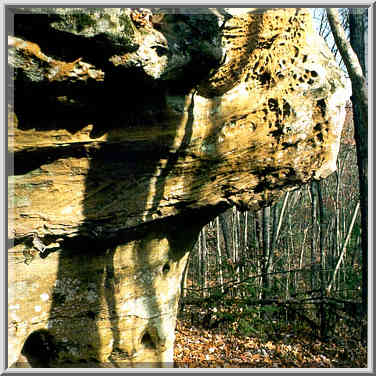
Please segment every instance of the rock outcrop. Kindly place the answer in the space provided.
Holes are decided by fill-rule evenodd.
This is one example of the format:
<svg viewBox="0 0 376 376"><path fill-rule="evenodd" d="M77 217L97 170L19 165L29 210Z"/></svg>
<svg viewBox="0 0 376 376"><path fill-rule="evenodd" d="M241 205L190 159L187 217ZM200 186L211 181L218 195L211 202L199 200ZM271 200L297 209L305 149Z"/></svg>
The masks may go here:
<svg viewBox="0 0 376 376"><path fill-rule="evenodd" d="M313 31L309 13L304 9L57 9L14 9L12 20L14 33L9 36L10 89L8 139L10 161L14 161L9 174L9 333L8 342L9 366L27 360L30 366L55 367L172 365L174 333L181 278L188 255L202 226L228 207L235 205L242 209L256 209L269 204L285 190L291 190L311 180L324 178L334 170L343 120L346 91L343 77L326 45Z"/></svg>

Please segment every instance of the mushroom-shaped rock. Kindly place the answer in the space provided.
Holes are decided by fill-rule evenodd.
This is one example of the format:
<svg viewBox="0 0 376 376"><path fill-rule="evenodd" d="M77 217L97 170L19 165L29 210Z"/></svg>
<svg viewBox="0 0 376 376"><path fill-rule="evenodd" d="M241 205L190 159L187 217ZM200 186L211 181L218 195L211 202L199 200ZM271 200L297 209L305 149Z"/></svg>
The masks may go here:
<svg viewBox="0 0 376 376"><path fill-rule="evenodd" d="M324 178L335 169L347 93L343 76L325 43L313 30L309 12L304 9L143 9L19 8L14 13L14 34L10 35L8 59L12 74L8 81L13 97L9 104L8 146L13 166L9 179L9 310L9 365L26 358L31 365L64 367L86 363L96 366L134 366L145 364L172 365L174 332L181 279L189 253L203 225L233 204L246 211L268 205L286 190L291 190L311 180Z"/></svg>

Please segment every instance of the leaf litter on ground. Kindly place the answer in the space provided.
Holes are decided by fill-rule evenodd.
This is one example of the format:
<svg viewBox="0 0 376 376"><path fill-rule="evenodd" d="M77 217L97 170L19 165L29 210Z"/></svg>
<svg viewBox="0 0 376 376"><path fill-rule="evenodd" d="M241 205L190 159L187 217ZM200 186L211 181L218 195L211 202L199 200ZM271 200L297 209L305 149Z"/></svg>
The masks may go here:
<svg viewBox="0 0 376 376"><path fill-rule="evenodd" d="M174 367L179 368L367 368L367 350L360 342L352 341L338 341L334 337L324 343L303 332L299 334L289 333L281 333L279 340L270 340L236 334L230 330L208 329L198 326L194 326L187 320L178 320L176 328L176 336L174 354Z"/></svg>

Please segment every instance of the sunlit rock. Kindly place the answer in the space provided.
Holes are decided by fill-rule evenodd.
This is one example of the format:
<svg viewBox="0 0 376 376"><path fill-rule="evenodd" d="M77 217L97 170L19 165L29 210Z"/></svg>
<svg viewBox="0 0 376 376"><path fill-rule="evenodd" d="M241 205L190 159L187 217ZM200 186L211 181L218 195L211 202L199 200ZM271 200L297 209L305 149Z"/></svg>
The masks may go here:
<svg viewBox="0 0 376 376"><path fill-rule="evenodd" d="M304 9L121 9L34 9L19 9L14 16L14 34L9 36L9 65L13 71L8 84L13 88L9 108L8 146L14 165L9 177L9 236L12 246L9 250L9 365L27 360L29 366L56 367L84 366L102 367L172 366L174 333L181 280L188 256L203 225L229 207L235 205L242 209L256 209L269 204L282 194L314 179L324 178L334 171L347 96L344 79L325 43L313 31L309 12ZM34 248L36 238L42 246Z"/></svg>

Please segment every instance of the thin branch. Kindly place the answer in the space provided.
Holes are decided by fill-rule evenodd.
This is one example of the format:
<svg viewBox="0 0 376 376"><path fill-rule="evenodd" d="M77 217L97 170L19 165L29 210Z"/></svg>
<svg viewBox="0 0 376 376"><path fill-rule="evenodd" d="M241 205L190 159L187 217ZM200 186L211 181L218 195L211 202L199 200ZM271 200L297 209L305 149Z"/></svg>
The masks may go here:
<svg viewBox="0 0 376 376"><path fill-rule="evenodd" d="M337 46L346 67L352 83L353 91L353 95L359 96L362 104L362 113L368 120L368 95L366 85L366 81L358 58L346 36L345 32L341 24L339 17L338 10L333 8L327 8L326 10L330 26Z"/></svg>
<svg viewBox="0 0 376 376"><path fill-rule="evenodd" d="M352 230L359 210L360 204L359 202L358 202L355 209L348 231L345 241L342 247L340 256L335 268L335 269L330 282L326 290L326 291L329 296L330 291L335 280L335 278L339 269L339 267L343 259L344 255L346 251L347 245L351 236Z"/></svg>
<svg viewBox="0 0 376 376"><path fill-rule="evenodd" d="M277 229L275 237L275 243L277 242L278 238L282 223L284 212L286 208L287 204L287 202L289 195L290 192L286 192L283 203L279 218Z"/></svg>

